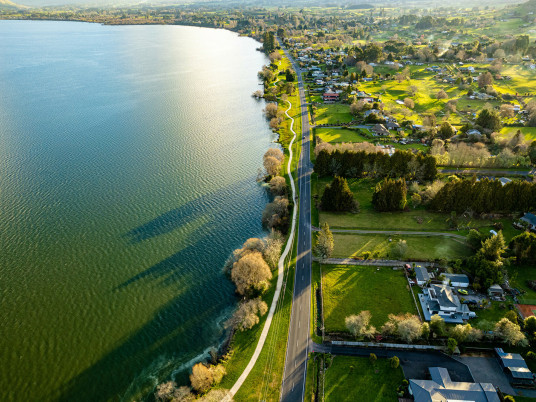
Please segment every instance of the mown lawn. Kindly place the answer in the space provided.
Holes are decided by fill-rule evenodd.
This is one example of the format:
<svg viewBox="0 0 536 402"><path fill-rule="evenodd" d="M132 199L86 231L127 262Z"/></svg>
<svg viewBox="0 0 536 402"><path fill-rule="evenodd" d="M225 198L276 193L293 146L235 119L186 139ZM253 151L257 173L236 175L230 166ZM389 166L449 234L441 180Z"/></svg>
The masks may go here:
<svg viewBox="0 0 536 402"><path fill-rule="evenodd" d="M343 128L315 128L315 135L325 142L335 143L350 142L366 142L371 140L363 135L360 130L347 129Z"/></svg>
<svg viewBox="0 0 536 402"><path fill-rule="evenodd" d="M322 283L324 306L324 320L326 332L347 332L345 324L345 317L366 310L370 311L372 316L371 322L378 330L387 320L389 314L395 314L406 313L417 314L416 306L408 289L408 285L402 270L395 271L388 267L354 266L322 265Z"/></svg>
<svg viewBox="0 0 536 402"><path fill-rule="evenodd" d="M361 257L364 252L370 252L373 258L388 259L399 259L391 254L391 248L394 243L400 240L405 240L408 247L406 254L402 258L421 260L431 260L443 258L450 259L464 258L472 255L472 250L465 244L457 240L446 237L434 237L399 235L370 235L333 233L335 245L333 255L336 258Z"/></svg>
<svg viewBox="0 0 536 402"><path fill-rule="evenodd" d="M491 301L491 305L484 309L474 310L477 315L477 317L470 320L469 323L473 326L479 327L479 325L484 321L495 323L502 319L509 310L507 307L508 302L503 302Z"/></svg>
<svg viewBox="0 0 536 402"><path fill-rule="evenodd" d="M508 138L509 138L516 134L519 129L525 137L525 141L530 142L534 140L536 140L536 127L504 127L500 132L501 136Z"/></svg>
<svg viewBox="0 0 536 402"><path fill-rule="evenodd" d="M333 228L384 230L393 230L434 231L455 233L463 235L467 234L468 230L452 231L448 225L449 214L438 213L429 211L422 207L402 212L378 212L373 209L372 202L372 196L377 181L368 179L349 179L348 184L360 206L360 213L340 213L324 211L319 211L319 224L326 222ZM488 233L496 221L473 218L459 217L460 227L482 228L483 232ZM332 177L316 179L313 183L312 195L317 194L320 199L326 185L331 182ZM520 232L512 227L512 219L500 219L504 227L503 233L507 241Z"/></svg>
<svg viewBox="0 0 536 402"><path fill-rule="evenodd" d="M349 110L349 105L345 104L322 104L318 106L315 115L315 121L317 125L324 124L338 124L352 121L352 116Z"/></svg>
<svg viewBox="0 0 536 402"><path fill-rule="evenodd" d="M536 280L536 266L522 265L511 265L508 269L509 281L511 286L520 290L524 290L526 293L518 299L528 299L536 302L536 291L532 289L528 286L528 280ZM531 302L525 304L536 304Z"/></svg>
<svg viewBox="0 0 536 402"><path fill-rule="evenodd" d="M378 359L373 366L367 357L335 356L331 365L326 371L325 378L325 400L337 402L345 401L393 402L398 400L396 390L403 380L404 376L401 368L392 369L388 359Z"/></svg>

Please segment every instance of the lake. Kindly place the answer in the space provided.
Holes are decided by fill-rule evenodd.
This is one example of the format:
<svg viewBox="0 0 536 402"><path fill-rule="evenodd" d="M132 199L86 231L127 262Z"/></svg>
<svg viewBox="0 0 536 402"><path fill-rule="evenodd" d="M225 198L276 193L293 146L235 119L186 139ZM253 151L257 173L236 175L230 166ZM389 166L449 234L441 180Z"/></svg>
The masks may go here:
<svg viewBox="0 0 536 402"><path fill-rule="evenodd" d="M1 400L43 400L88 401L131 400L173 375L185 382L189 367L225 337L224 323L236 304L234 287L221 270L228 255L250 237L262 236L261 215L269 196L255 180L263 155L274 138L262 113L264 105L250 96L259 86L257 73L268 60L256 49L260 43L224 30L174 26L105 26L76 22L0 21L0 290Z"/></svg>

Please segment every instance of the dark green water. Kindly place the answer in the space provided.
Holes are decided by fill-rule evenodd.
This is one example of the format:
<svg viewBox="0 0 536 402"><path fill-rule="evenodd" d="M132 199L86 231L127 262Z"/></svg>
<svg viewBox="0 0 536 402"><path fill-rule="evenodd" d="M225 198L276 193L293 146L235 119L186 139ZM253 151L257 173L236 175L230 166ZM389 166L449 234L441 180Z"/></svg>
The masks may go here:
<svg viewBox="0 0 536 402"><path fill-rule="evenodd" d="M260 216L267 200L265 192L254 180L272 136L262 115L263 105L249 96L258 88L256 73L267 60L255 50L259 43L226 31L174 26L137 26L111 27L79 23L15 21L0 21L0 356L0 401L62 400L75 401L128 400L177 372L181 379L193 360L220 342L224 333L222 323L235 305L232 285L221 272L227 255L249 237L261 235Z"/></svg>

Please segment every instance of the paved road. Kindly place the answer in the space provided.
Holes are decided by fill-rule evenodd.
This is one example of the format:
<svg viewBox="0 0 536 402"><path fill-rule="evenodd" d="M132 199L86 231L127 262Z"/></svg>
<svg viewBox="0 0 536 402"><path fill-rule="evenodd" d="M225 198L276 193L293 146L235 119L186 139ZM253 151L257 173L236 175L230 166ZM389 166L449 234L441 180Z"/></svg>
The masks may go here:
<svg viewBox="0 0 536 402"><path fill-rule="evenodd" d="M287 349L281 394L281 401L303 402L309 342L310 311L311 303L311 267L312 263L311 244L311 181L312 165L310 161L310 131L306 101L302 78L298 68L293 63L293 67L298 74L298 82L301 107L302 129L302 135L306 137L302 142L302 148L298 168L299 207L299 222L297 230L297 239L298 243L292 308L287 345ZM292 60L287 52L288 59Z"/></svg>

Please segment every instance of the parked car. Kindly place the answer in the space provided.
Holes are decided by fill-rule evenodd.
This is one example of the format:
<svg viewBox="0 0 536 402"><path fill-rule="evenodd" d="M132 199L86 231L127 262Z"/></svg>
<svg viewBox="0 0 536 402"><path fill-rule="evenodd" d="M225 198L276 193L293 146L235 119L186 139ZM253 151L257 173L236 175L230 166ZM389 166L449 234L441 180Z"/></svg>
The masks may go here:
<svg viewBox="0 0 536 402"><path fill-rule="evenodd" d="M462 289L458 289L458 293L465 295L468 295L468 292L466 290Z"/></svg>

